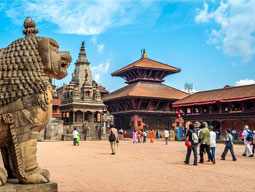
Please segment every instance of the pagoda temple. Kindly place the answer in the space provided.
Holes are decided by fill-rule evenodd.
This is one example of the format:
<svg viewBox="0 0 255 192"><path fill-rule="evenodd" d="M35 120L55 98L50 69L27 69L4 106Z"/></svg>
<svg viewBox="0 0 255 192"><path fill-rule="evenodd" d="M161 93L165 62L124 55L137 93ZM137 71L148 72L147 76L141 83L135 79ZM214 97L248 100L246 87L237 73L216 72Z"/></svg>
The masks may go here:
<svg viewBox="0 0 255 192"><path fill-rule="evenodd" d="M172 107L172 103L178 100L188 96L188 94L184 92L166 85L162 84L164 78L167 76L181 71L180 69L168 65L148 58L144 49L143 51L141 59L130 64L112 73L111 76L118 76L124 78L128 85L109 94L104 96L103 100L111 114L113 114L115 125L118 129L122 128L126 130L130 133L133 129L139 130L144 128L157 130L170 129L175 121L177 115Z"/></svg>
<svg viewBox="0 0 255 192"><path fill-rule="evenodd" d="M105 131L103 128L103 124L102 117L105 106L102 101L99 86L92 78L92 74L90 69L88 60L86 56L84 43L83 41L81 46L79 56L75 64L75 69L72 75L72 79L65 89L64 93L64 97L60 106L62 117L64 121L64 131L63 140L68 140L72 139L72 132L75 127L80 134L82 139L90 140L94 140L101 139L101 137Z"/></svg>

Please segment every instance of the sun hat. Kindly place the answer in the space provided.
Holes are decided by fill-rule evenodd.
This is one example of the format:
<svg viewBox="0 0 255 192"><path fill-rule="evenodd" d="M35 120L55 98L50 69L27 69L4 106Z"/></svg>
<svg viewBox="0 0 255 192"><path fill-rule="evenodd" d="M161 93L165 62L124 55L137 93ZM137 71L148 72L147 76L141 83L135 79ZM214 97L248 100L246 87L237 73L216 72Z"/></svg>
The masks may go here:
<svg viewBox="0 0 255 192"><path fill-rule="evenodd" d="M246 125L245 124L244 129L249 129L249 127L250 126Z"/></svg>

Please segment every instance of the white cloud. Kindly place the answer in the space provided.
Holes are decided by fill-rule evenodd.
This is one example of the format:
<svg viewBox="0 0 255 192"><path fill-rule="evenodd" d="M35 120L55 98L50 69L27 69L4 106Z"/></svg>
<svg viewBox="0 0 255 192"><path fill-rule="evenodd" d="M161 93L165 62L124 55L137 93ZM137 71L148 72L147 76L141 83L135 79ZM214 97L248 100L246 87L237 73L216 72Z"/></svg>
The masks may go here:
<svg viewBox="0 0 255 192"><path fill-rule="evenodd" d="M195 19L197 23L208 23L212 21L218 25L220 29L212 29L207 42L211 44L215 44L216 48L221 47L224 53L229 56L238 56L242 58L244 62L249 62L254 57L255 53L255 0L226 0L225 1L221 1L217 8L209 11L209 7L207 3L204 3L204 9L197 9L198 14Z"/></svg>
<svg viewBox="0 0 255 192"><path fill-rule="evenodd" d="M37 22L42 21L46 21L57 25L57 30L61 33L73 34L90 35L95 35L100 34L108 29L112 27L117 27L130 24L135 23L137 18L145 12L144 2L140 1L124 0L125 1L111 0L95 0L91 1L77 0L16 0L12 1L6 1L5 10L6 15L11 18L16 23L24 22L25 16L30 16ZM153 7L153 4L157 1L152 1L149 7ZM146 21L147 23L152 21Z"/></svg>
<svg viewBox="0 0 255 192"><path fill-rule="evenodd" d="M255 80L251 79L246 78L248 79L244 79L237 81L236 82L236 86L240 86L245 85L255 84Z"/></svg>
<svg viewBox="0 0 255 192"><path fill-rule="evenodd" d="M93 44L94 45L98 44L97 43L97 36L92 36L90 39L90 40Z"/></svg>
<svg viewBox="0 0 255 192"><path fill-rule="evenodd" d="M100 53L102 53L104 49L104 44L98 44L97 46L99 54Z"/></svg>
<svg viewBox="0 0 255 192"><path fill-rule="evenodd" d="M92 66L91 68L92 74L96 82L101 82L101 75L107 74L108 71L110 66L110 63L112 59L112 55L110 52L109 56L110 54L110 58L105 61L102 62L95 66Z"/></svg>

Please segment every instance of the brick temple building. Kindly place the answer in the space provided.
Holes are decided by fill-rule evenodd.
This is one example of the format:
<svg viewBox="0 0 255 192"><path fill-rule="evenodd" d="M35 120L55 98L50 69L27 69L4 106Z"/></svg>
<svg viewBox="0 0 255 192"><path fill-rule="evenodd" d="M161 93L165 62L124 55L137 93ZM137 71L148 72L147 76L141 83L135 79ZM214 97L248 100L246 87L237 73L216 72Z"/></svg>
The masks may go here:
<svg viewBox="0 0 255 192"><path fill-rule="evenodd" d="M199 121L199 122L206 121L210 125L214 126L221 134L225 134L224 130L229 129L234 129L238 132L242 129L245 124L249 125L251 130L255 130L255 84L251 85L234 87L226 86L222 89L213 90L198 92L185 98L180 100L173 103L173 107L177 108L180 113L181 113L185 123Z"/></svg>
<svg viewBox="0 0 255 192"><path fill-rule="evenodd" d="M162 130L166 128L171 128L177 116L172 106L172 103L187 96L189 94L163 84L162 85L163 79L167 76L181 71L180 69L168 65L148 58L144 49L141 59L130 64L122 68L111 74L113 76L123 77L128 85L103 97L103 100L111 114L113 114L115 125L118 129L122 128L131 131L134 129L138 130L142 128L158 130Z"/></svg>
<svg viewBox="0 0 255 192"><path fill-rule="evenodd" d="M72 132L74 128L77 128L81 136L81 139L94 140L100 139L105 134L105 130L103 130L103 121L102 115L105 110L105 106L102 101L99 86L92 78L92 74L90 69L88 60L86 56L84 43L83 41L81 46L79 56L75 64L75 69L72 75L72 79L69 84L65 87L64 96L60 107L62 119L64 120L64 132L63 139L68 140L72 139Z"/></svg>

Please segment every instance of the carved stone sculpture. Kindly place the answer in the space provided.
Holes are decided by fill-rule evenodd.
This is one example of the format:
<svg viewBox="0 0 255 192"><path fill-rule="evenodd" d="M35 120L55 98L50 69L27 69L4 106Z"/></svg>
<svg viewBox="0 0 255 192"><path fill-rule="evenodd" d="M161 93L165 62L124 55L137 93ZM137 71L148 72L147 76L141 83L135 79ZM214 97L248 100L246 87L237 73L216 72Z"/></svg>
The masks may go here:
<svg viewBox="0 0 255 192"><path fill-rule="evenodd" d="M72 59L69 52L62 52L58 51L59 46L57 42L53 39L36 36L38 32L32 19L28 17L23 24L25 28L23 32L27 37L21 38L13 42L7 47L0 50L0 146L5 168L9 177L17 177L21 183L44 183L49 182L49 172L39 167L36 154L37 148L37 141L38 133L45 128L51 115L52 109L52 89L49 83L49 78L63 79L67 74L67 69ZM4 170L0 167L0 185L5 184L7 175Z"/></svg>

